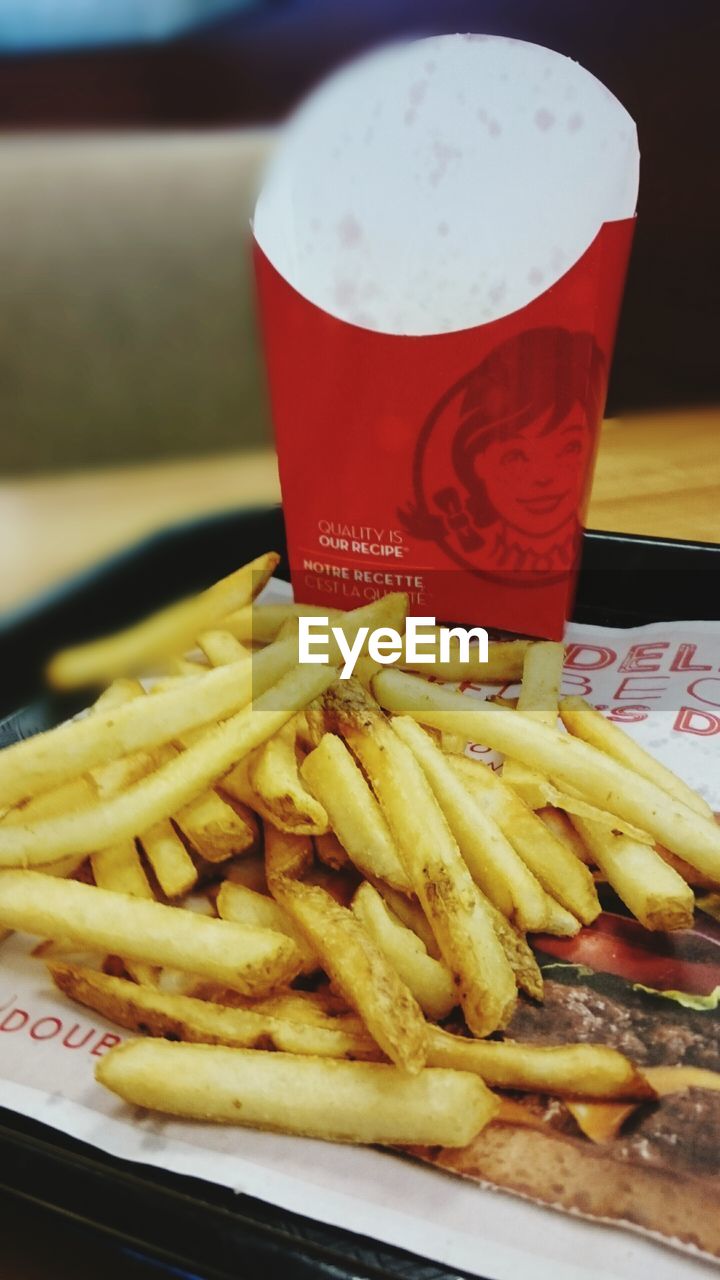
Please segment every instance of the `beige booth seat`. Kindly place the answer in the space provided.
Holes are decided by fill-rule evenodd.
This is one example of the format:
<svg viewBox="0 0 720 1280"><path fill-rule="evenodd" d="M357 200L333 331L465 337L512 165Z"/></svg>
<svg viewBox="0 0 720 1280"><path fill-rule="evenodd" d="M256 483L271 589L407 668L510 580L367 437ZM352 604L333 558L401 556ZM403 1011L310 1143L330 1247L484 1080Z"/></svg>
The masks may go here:
<svg viewBox="0 0 720 1280"><path fill-rule="evenodd" d="M20 137L0 139L0 385L2 389L0 471L4 476L226 451L268 443L269 427L253 317L249 221L261 163L270 143L268 133L230 130L217 132Z"/></svg>

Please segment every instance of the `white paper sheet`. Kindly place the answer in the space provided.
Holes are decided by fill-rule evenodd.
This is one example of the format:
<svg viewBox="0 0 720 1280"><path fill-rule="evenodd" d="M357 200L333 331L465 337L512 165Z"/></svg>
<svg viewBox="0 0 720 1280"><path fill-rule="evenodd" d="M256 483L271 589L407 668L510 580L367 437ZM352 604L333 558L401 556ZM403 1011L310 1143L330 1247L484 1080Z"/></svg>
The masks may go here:
<svg viewBox="0 0 720 1280"><path fill-rule="evenodd" d="M66 999L53 988L41 963L30 956L33 940L16 935L0 948L0 1103L113 1154L230 1187L292 1211L383 1241L493 1280L591 1280L632 1280L651 1274L655 1280L707 1280L718 1275L717 1265L617 1227L586 1222L414 1163L394 1154L243 1130L168 1120L130 1109L95 1083L92 1071L102 1053L120 1037L117 1028ZM623 726L720 808L720 778L716 760L720 738L720 692L720 626L703 622L687 622L615 631L573 624L568 629L568 644L604 647L616 654L604 667L584 675L593 681L589 699L617 707L648 706L649 718ZM719 718L714 732L705 734L672 728L682 707ZM620 670L638 644L656 645L656 656L634 650L634 662L661 663L659 672ZM630 687L631 699L616 698L621 681L634 673L654 682ZM287 598L288 589L273 583L269 598ZM591 650L575 650L577 664L588 660ZM568 692L577 680L578 666L568 672ZM711 722L697 719L695 729ZM707 669L689 670L689 662Z"/></svg>

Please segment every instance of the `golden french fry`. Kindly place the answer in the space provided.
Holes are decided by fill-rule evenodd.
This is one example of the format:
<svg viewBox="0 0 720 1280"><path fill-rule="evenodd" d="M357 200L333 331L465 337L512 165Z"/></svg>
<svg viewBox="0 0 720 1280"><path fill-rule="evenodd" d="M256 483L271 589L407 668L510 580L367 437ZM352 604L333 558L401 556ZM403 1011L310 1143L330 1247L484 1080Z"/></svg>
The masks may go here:
<svg viewBox="0 0 720 1280"><path fill-rule="evenodd" d="M27 825L10 826L0 823L0 866L35 865L53 861L69 853L89 852L142 833L161 819L175 813L229 770L236 761L268 738L307 702L328 687L336 674L333 668L296 668L250 705L204 735L197 743L150 775L107 802L73 813ZM118 716L136 705L132 703L116 712Z"/></svg>
<svg viewBox="0 0 720 1280"><path fill-rule="evenodd" d="M553 935L563 937L575 937L580 930L581 922L561 904L548 894L548 918L543 932Z"/></svg>
<svg viewBox="0 0 720 1280"><path fill-rule="evenodd" d="M537 816L553 834L574 856L587 865L592 865L592 860L589 851L574 827L568 815L564 811L548 805L537 811Z"/></svg>
<svg viewBox="0 0 720 1280"><path fill-rule="evenodd" d="M216 670L147 699L136 698L123 705L76 720L15 744L0 752L0 803L12 803L51 788L86 771L140 751L151 750L180 737L186 731L204 726L231 715L267 690L296 666L295 646L291 641L268 648L248 659Z"/></svg>
<svg viewBox="0 0 720 1280"><path fill-rule="evenodd" d="M333 830L353 863L362 873L378 877L397 889L408 892L410 885L388 826L376 799L345 745L337 735L326 733L316 748L305 759L301 767L301 777L326 810Z"/></svg>
<svg viewBox="0 0 720 1280"><path fill-rule="evenodd" d="M257 831L254 824L211 787L194 798L177 811L173 817L186 839L199 856L210 863L223 862L232 857L240 855L254 846L257 838Z"/></svg>
<svg viewBox="0 0 720 1280"><path fill-rule="evenodd" d="M714 889L720 886L720 879L705 875L693 868L688 863L659 844L655 844L655 849L659 856L673 868L685 882L694 888L709 889Z"/></svg>
<svg viewBox="0 0 720 1280"><path fill-rule="evenodd" d="M223 865L222 874L226 881L236 884L240 884L259 893L267 895L268 891L266 877L264 855L259 851L255 851Z"/></svg>
<svg viewBox="0 0 720 1280"><path fill-rule="evenodd" d="M435 1026L429 1029L430 1046L428 1059L432 1066L477 1072L488 1084L499 1088L543 1093L561 1096L581 1096L589 1098L651 1098L653 1090L631 1061L616 1050L606 1046L580 1043L557 1046L543 1046L505 1041L480 1041L452 1035Z"/></svg>
<svg viewBox="0 0 720 1280"><path fill-rule="evenodd" d="M328 816L322 805L304 786L299 773L295 747L295 726L289 723L264 744L249 763L249 778L253 791L261 800L274 825L289 832L308 835L321 835L329 830Z"/></svg>
<svg viewBox="0 0 720 1280"><path fill-rule="evenodd" d="M95 884L101 888L139 898L152 899L153 893L142 865L134 840L129 839L93 853L90 860Z"/></svg>
<svg viewBox="0 0 720 1280"><path fill-rule="evenodd" d="M171 1040L273 1050L324 1057L376 1060L381 1056L378 1047L364 1029L347 1030L337 1018L320 1025L280 1017L252 1008L230 1007L186 995L165 992L69 963L54 961L48 965L53 981L64 994L129 1030Z"/></svg>
<svg viewBox="0 0 720 1280"><path fill-rule="evenodd" d="M330 831L314 838L315 851L318 861L331 870L343 870L351 865L350 860L347 853L334 832Z"/></svg>
<svg viewBox="0 0 720 1280"><path fill-rule="evenodd" d="M477 1075L434 1068L413 1077L388 1063L361 1063L199 1044L171 1044L158 1040L136 1040L116 1047L103 1057L96 1068L96 1079L132 1105L152 1108L168 1114L346 1142L454 1146L465 1146L497 1112L498 1102Z"/></svg>
<svg viewBox="0 0 720 1280"><path fill-rule="evenodd" d="M426 1023L420 1008L410 991L352 911L341 906L323 889L297 881L279 879L273 883L273 895L304 933L310 945L320 958L323 967L345 998L359 1013L373 1038L390 1059L409 1073L417 1074L425 1065Z"/></svg>
<svg viewBox="0 0 720 1280"><path fill-rule="evenodd" d="M584 865L520 798L510 786L490 768L480 762L463 757L453 757L448 764L484 808L486 814L496 822L506 837L546 891L587 925L600 913L600 905L592 876Z"/></svg>
<svg viewBox="0 0 720 1280"><path fill-rule="evenodd" d="M0 826L17 826L90 806L98 799L98 790L88 774L71 780L52 790L33 796L10 809L0 818Z"/></svg>
<svg viewBox="0 0 720 1280"><path fill-rule="evenodd" d="M208 667L205 662L195 661L180 657L176 657L163 664L164 668L170 675L184 679L193 678L207 671Z"/></svg>
<svg viewBox="0 0 720 1280"><path fill-rule="evenodd" d="M525 655L532 646L531 641L488 642L488 662L479 661L477 645L473 647L466 660L461 654L459 643L455 637L450 640L450 658L444 662L440 658L440 633L446 628L428 627L422 630L423 639L434 634L435 643L433 647L423 642L422 652L433 657L432 665L402 659L401 664L405 669L427 675L431 674L437 679L447 681L460 681L467 680L479 683L502 683L514 681L521 677Z"/></svg>
<svg viewBox="0 0 720 1280"><path fill-rule="evenodd" d="M408 877L434 933L443 958L453 977L468 1025L475 1035L486 1035L508 1023L516 1001L515 977L483 904L482 899L423 772L409 748L399 738L365 690L353 680L338 682L325 699L339 728L363 766L395 838Z"/></svg>
<svg viewBox="0 0 720 1280"><path fill-rule="evenodd" d="M54 879L32 871L8 871L0 874L0 924L44 937L64 940L136 960L187 970L250 995L266 992L297 975L301 964L301 957L291 939L265 929L250 928L73 881Z"/></svg>
<svg viewBox="0 0 720 1280"><path fill-rule="evenodd" d="M524 661L522 682L516 708L519 712L551 727L556 726L564 659L564 648L562 644L550 642L537 642L529 648ZM546 803L542 786L542 776L524 764L507 758L502 769L505 782L516 787L527 804L533 809L540 808Z"/></svg>
<svg viewBox="0 0 720 1280"><path fill-rule="evenodd" d="M394 915L422 941L428 954L435 959L440 959L440 950L429 923L417 899L393 888L385 881L369 876L369 882L375 887Z"/></svg>
<svg viewBox="0 0 720 1280"><path fill-rule="evenodd" d="M170 899L185 895L194 885L198 878L197 869L182 840L169 819L163 819L141 834L141 843L147 859L164 894Z"/></svg>
<svg viewBox="0 0 720 1280"><path fill-rule="evenodd" d="M246 565L198 595L170 606L119 633L67 649L57 654L48 665L47 674L49 682L56 688L69 689L100 682L141 670L170 655L187 649L200 632L211 627L225 615L249 603L271 576L279 560L275 553L267 553Z"/></svg>
<svg viewBox="0 0 720 1280"><path fill-rule="evenodd" d="M437 1020L446 1016L457 1004L457 992L450 972L443 963L429 956L421 940L392 914L380 895L369 883L365 882L358 889L353 899L352 910L400 978L406 985L428 1017Z"/></svg>
<svg viewBox="0 0 720 1280"><path fill-rule="evenodd" d="M473 878L488 899L504 914L515 919L524 931L542 931L547 919L546 896L541 885L493 819L455 772L452 760L448 759L425 731L411 717L396 717L392 723L393 730L412 752L422 769Z"/></svg>
<svg viewBox="0 0 720 1280"><path fill-rule="evenodd" d="M487 899L482 898L483 908L496 935L514 975L518 988L537 1001L543 1000L544 985L541 971L534 954L524 934L519 930L499 911Z"/></svg>
<svg viewBox="0 0 720 1280"><path fill-rule="evenodd" d="M571 696L561 699L559 710L562 721L568 732L601 750L643 777L652 782L703 816L714 821L714 813L709 804L693 789L636 743L619 725L608 720L581 697Z"/></svg>
<svg viewBox="0 0 720 1280"><path fill-rule="evenodd" d="M496 705L489 705L402 672L386 669L373 680L373 688L382 705L397 714L406 714L439 728L468 733L469 737L545 772L551 779L576 788L590 802L651 833L655 839L706 875L720 876L720 828L653 783L631 771L610 756L587 743Z"/></svg>
<svg viewBox="0 0 720 1280"><path fill-rule="evenodd" d="M598 824L574 818L573 823L592 854L594 860L620 898L646 929L653 930L671 930L691 927L694 913L694 896L692 890L681 877L655 850L621 835L614 835Z"/></svg>
<svg viewBox="0 0 720 1280"><path fill-rule="evenodd" d="M560 810L570 816L576 816L599 824L611 832L619 832L628 836L639 843L650 845L654 843L651 835L618 815L590 803L581 796L577 788L568 786L561 790L551 782L542 778L538 771L533 771L534 780L531 794L527 797L521 781L518 786L513 786L513 790L527 803L534 802L541 793L544 807L550 806Z"/></svg>
<svg viewBox="0 0 720 1280"><path fill-rule="evenodd" d="M117 678L96 699L92 708L92 712L106 711L144 695L144 689L140 681L135 678Z"/></svg>
<svg viewBox="0 0 720 1280"><path fill-rule="evenodd" d="M299 879L312 866L314 859L314 852L311 839L307 836L300 836L282 832L268 823L264 825L265 845L265 870L268 887L273 891L274 882L286 879Z"/></svg>
<svg viewBox="0 0 720 1280"><path fill-rule="evenodd" d="M287 604L271 604L267 605L247 605L230 614L223 619L222 626L238 640L266 644L276 639L280 630L288 619L302 616L311 617L327 616L329 625L336 625L342 616L341 611L327 608L322 606Z"/></svg>
<svg viewBox="0 0 720 1280"><path fill-rule="evenodd" d="M240 924L265 928L287 935L294 941L302 957L302 972L309 974L318 969L319 963L317 955L307 942L305 935L295 924L290 916L270 897L241 885L227 881L221 885L216 901L216 906L219 917Z"/></svg>
<svg viewBox="0 0 720 1280"><path fill-rule="evenodd" d="M222 666L250 656L251 650L247 648L230 632L226 630L215 629L202 632L197 638L197 643L212 667Z"/></svg>

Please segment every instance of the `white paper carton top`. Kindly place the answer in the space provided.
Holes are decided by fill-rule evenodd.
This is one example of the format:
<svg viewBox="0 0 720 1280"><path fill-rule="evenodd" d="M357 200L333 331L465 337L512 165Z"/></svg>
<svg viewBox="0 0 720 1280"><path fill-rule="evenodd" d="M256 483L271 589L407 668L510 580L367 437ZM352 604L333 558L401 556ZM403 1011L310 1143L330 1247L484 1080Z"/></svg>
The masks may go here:
<svg viewBox="0 0 720 1280"><path fill-rule="evenodd" d="M537 45L500 37L448 35L388 46L351 63L324 82L294 113L273 159L255 210L254 236L269 260L297 291L334 316L372 330L415 335L459 330L497 319L526 305L561 277L593 242L602 224L635 214L639 157L635 125L626 110L596 78L571 59Z"/></svg>

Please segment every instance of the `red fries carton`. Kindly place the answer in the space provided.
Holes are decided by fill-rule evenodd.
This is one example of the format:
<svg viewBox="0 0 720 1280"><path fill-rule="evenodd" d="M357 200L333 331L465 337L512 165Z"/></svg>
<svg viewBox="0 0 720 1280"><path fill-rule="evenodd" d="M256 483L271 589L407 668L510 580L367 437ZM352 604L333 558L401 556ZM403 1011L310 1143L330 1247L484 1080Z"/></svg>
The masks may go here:
<svg viewBox="0 0 720 1280"><path fill-rule="evenodd" d="M443 36L382 49L342 69L311 96L294 116L269 169L254 218L256 273L295 594L298 601L348 609L389 590L408 590L412 613L558 639L569 614L620 301L633 232L639 153L634 123L616 99L579 64L539 46L496 37Z"/></svg>

